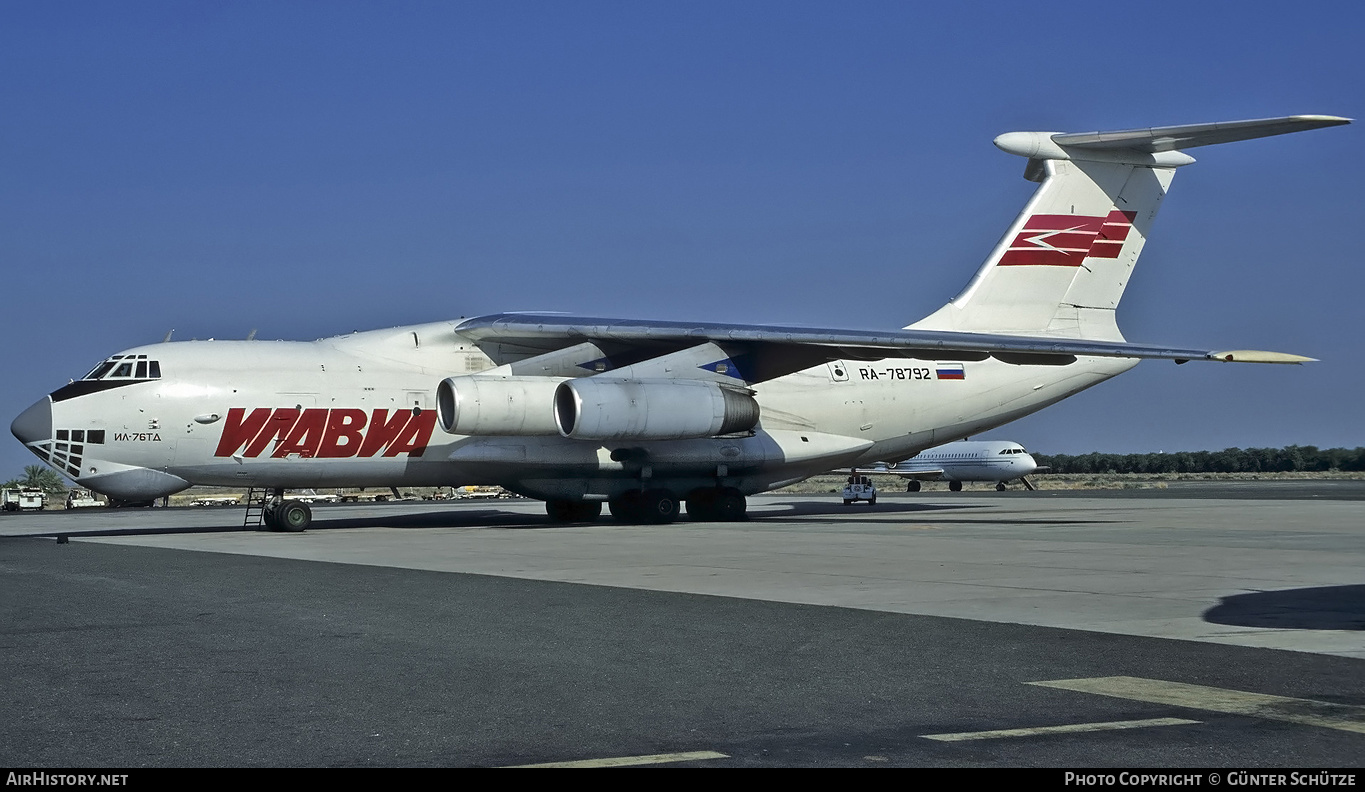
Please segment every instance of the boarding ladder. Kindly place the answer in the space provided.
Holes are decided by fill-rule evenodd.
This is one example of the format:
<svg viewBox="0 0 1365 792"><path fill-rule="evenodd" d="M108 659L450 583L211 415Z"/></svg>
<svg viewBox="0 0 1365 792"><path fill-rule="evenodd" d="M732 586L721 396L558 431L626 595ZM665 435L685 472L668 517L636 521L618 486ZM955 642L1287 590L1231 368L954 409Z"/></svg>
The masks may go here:
<svg viewBox="0 0 1365 792"><path fill-rule="evenodd" d="M246 509L243 526L244 529L258 529L262 526L265 506L270 497L270 489L251 487L246 496Z"/></svg>

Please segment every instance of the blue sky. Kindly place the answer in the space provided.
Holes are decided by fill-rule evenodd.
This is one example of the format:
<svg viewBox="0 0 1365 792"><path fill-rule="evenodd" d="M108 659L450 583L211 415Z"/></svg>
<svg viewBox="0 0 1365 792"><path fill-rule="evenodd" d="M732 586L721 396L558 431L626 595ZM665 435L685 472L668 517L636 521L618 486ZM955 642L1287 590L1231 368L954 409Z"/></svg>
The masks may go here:
<svg viewBox="0 0 1365 792"><path fill-rule="evenodd" d="M869 328L903 327L957 294L1032 192L1021 161L992 147L995 135L1012 130L1085 131L1312 113L1365 116L1364 6L1357 3L925 4L901 2L9 3L0 10L0 266L5 274L0 322L11 360L0 394L3 421L114 351L165 336L307 339L365 329L510 310L559 310L596 315ZM1324 362L1301 367L1142 364L1132 372L994 433L1045 453L1124 452L1280 445L1364 446L1360 228L1363 124L1191 151L1200 162L1179 171L1118 315L1129 340L1215 348L1263 348L1313 355ZM0 478L34 461L12 438L0 444Z"/></svg>

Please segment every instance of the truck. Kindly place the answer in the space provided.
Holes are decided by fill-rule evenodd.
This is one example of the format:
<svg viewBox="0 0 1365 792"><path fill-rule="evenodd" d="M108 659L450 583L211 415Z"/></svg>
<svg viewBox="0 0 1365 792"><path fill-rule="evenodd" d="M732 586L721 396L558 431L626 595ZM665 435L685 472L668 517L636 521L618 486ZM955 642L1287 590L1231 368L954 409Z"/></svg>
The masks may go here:
<svg viewBox="0 0 1365 792"><path fill-rule="evenodd" d="M95 497L93 493L87 490L79 489L74 489L68 492L65 504L65 509L91 508L102 507L107 504Z"/></svg>
<svg viewBox="0 0 1365 792"><path fill-rule="evenodd" d="M3 489L0 493L0 508L6 511L31 511L42 510L46 503L46 494L41 488L21 486L21 487Z"/></svg>
<svg viewBox="0 0 1365 792"><path fill-rule="evenodd" d="M191 506L225 506L238 505L240 502L240 498L236 496L224 495L219 496L200 496L191 501Z"/></svg>
<svg viewBox="0 0 1365 792"><path fill-rule="evenodd" d="M843 490L843 502L845 506L861 500L867 501L871 505L876 505L877 493L875 486L869 477L854 474L848 477L847 482Z"/></svg>
<svg viewBox="0 0 1365 792"><path fill-rule="evenodd" d="M343 496L339 494L322 494L310 489L298 494L291 495L290 497L301 502L309 504L324 503L337 503L343 501Z"/></svg>
<svg viewBox="0 0 1365 792"><path fill-rule="evenodd" d="M509 498L513 495L500 487L494 486L470 486L456 488L453 495L454 499L496 499Z"/></svg>

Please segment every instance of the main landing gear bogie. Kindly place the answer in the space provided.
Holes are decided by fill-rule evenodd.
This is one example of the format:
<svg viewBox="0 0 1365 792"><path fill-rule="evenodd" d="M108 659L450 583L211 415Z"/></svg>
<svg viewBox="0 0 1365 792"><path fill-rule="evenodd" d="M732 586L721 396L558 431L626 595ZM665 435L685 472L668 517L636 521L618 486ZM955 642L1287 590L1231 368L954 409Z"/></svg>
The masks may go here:
<svg viewBox="0 0 1365 792"><path fill-rule="evenodd" d="M284 500L267 504L262 514L263 521L269 530L284 532L301 532L307 529L311 523L312 518L311 509L307 504L297 500Z"/></svg>
<svg viewBox="0 0 1365 792"><path fill-rule="evenodd" d="M678 498L669 490L662 489L634 490L608 502L612 516L618 520L629 523L658 524L672 523L677 518L681 505Z"/></svg>
<svg viewBox="0 0 1365 792"><path fill-rule="evenodd" d="M747 502L743 494L734 488L698 489L689 494L687 501L687 513L691 519L707 522L732 522L745 520L747 515Z"/></svg>
<svg viewBox="0 0 1365 792"><path fill-rule="evenodd" d="M616 520L631 524L669 524L679 518L683 503L673 491L659 488L646 490L633 490L607 502L610 513ZM690 520L702 522L724 522L745 520L747 512L746 498L739 490L732 488L706 488L692 491L686 498L686 514ZM563 522L594 519L600 514L601 502L548 501L546 509L552 520ZM563 518L575 515L574 508L592 509L591 515L569 519Z"/></svg>

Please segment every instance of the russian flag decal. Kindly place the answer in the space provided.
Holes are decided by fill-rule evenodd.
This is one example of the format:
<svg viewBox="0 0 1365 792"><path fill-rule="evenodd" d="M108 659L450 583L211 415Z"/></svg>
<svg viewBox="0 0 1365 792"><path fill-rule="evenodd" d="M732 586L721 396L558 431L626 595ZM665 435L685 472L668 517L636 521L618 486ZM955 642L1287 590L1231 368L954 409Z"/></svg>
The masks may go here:
<svg viewBox="0 0 1365 792"><path fill-rule="evenodd" d="M939 364L936 370L938 380L965 380L965 372L963 364Z"/></svg>

